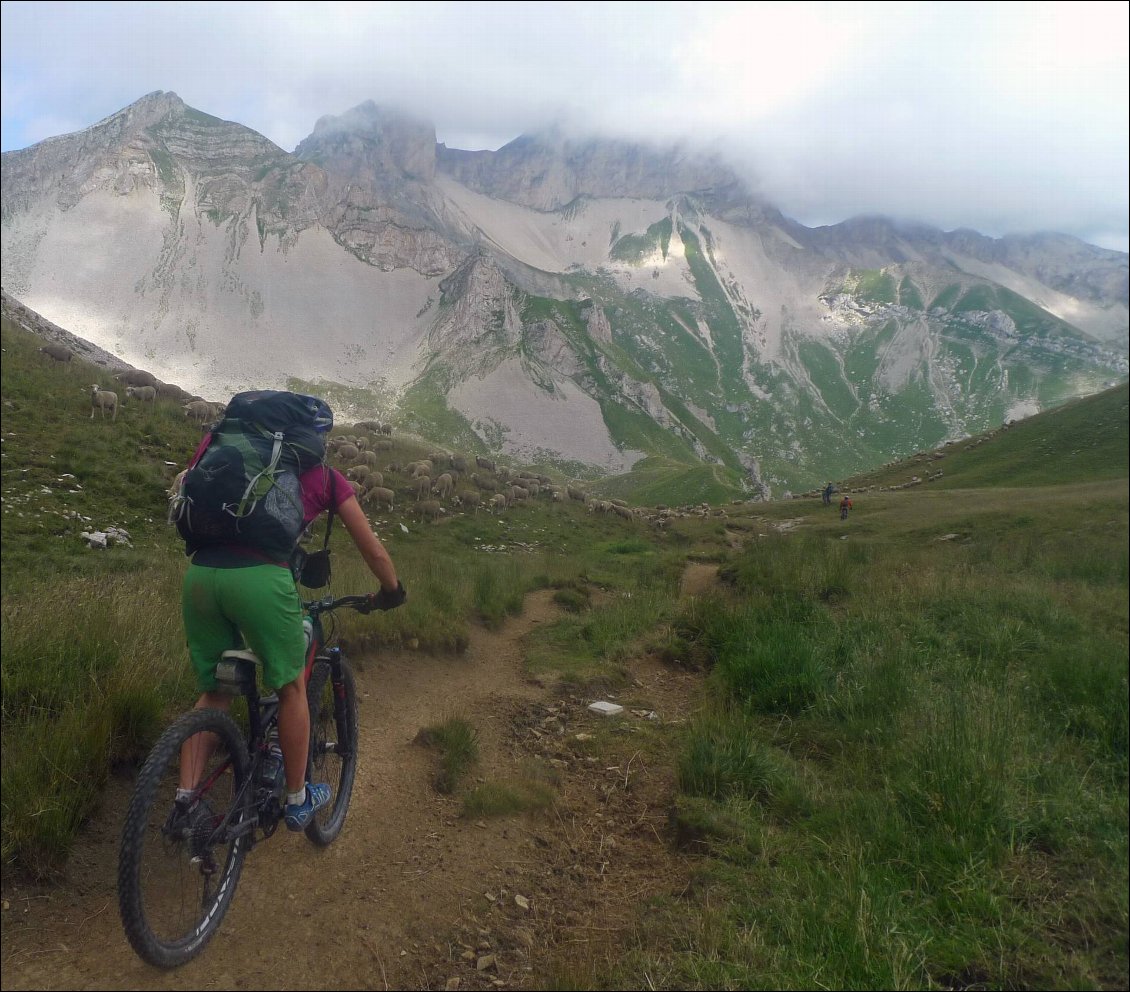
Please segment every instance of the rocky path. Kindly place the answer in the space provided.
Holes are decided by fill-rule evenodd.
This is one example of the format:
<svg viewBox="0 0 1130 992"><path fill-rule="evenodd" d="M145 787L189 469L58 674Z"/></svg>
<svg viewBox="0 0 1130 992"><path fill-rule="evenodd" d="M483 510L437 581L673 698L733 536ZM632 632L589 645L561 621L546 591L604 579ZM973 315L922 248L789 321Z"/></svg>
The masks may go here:
<svg viewBox="0 0 1130 992"><path fill-rule="evenodd" d="M362 756L350 814L341 838L324 851L283 830L250 854L232 907L219 932L200 957L172 973L143 965L128 946L118 918L115 887L116 847L130 782L111 782L101 816L86 831L62 885L46 889L6 885L1 916L3 989L392 989L535 987L570 969L581 970L617 953L616 942L646 897L679 891L688 870L664 834L673 790L669 767L642 752L622 758L594 757L581 742L601 719L587 712L586 699L559 696L523 675L523 636L557 616L550 592L528 596L523 614L497 632L475 629L467 652L457 657L434 657L407 652L370 657L358 666ZM549 811L474 821L460 816L460 802L434 791L435 753L413 742L419 730L454 715L466 717L479 733L479 778L504 782L532 760L553 771L556 801ZM625 721L638 720L651 709L673 724L689 715L697 687L697 677L644 661L637 662ZM696 595L710 584L712 566L690 566L683 594Z"/></svg>

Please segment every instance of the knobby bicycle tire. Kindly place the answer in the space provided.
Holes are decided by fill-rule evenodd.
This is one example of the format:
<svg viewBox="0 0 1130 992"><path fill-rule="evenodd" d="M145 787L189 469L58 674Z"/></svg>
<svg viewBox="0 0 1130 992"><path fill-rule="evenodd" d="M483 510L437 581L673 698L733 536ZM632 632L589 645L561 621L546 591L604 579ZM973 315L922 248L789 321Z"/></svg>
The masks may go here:
<svg viewBox="0 0 1130 992"><path fill-rule="evenodd" d="M248 812L248 758L246 741L232 718L219 710L199 709L180 716L158 739L141 770L128 809L120 844L118 874L119 908L126 935L137 954L149 964L171 969L192 959L214 935L230 905L250 842L250 834L237 828ZM197 781L204 784L191 810L174 806L182 746L188 740L206 732L213 738L198 737L192 746L208 751L207 741L215 743L206 757L200 759L202 771Z"/></svg>
<svg viewBox="0 0 1130 992"><path fill-rule="evenodd" d="M342 694L339 699L336 687L330 677L330 663L318 660L313 667L307 687L307 695L310 712L310 757L307 776L311 782L326 782L334 793L331 803L316 813L306 829L306 836L317 845L327 846L341 833L348 810L357 768L358 728L357 700L354 674L344 657L340 662Z"/></svg>

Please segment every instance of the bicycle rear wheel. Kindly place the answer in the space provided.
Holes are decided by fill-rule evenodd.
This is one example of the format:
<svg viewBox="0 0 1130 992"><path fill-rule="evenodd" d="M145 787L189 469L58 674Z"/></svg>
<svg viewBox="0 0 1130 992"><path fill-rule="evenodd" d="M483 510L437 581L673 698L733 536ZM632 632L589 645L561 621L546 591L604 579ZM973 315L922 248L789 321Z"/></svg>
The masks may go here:
<svg viewBox="0 0 1130 992"><path fill-rule="evenodd" d="M320 660L315 663L307 687L311 729L308 776L309 782L326 782L334 792L332 802L317 813L306 829L306 836L317 845L328 845L340 834L348 811L357 765L358 727L357 701L354 674L344 657L340 662L340 686L331 677L330 662Z"/></svg>
<svg viewBox="0 0 1130 992"><path fill-rule="evenodd" d="M234 721L224 712L199 708L178 718L156 742L139 774L122 832L118 871L119 908L126 934L136 953L150 964L164 968L176 967L193 958L216 932L231 902L250 841L249 833L240 832L247 792L248 758L245 740ZM197 769L197 792L190 804L174 803L183 746L192 739L187 748Z"/></svg>

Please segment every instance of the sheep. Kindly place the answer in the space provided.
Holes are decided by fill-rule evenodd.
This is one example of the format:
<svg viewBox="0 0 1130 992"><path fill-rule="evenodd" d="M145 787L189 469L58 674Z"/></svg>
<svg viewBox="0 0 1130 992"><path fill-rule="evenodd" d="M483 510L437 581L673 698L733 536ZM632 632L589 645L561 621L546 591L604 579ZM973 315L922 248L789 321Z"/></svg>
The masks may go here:
<svg viewBox="0 0 1130 992"><path fill-rule="evenodd" d="M360 453L355 444L351 443L343 443L337 446L335 454L343 461L347 461L352 462L356 460Z"/></svg>
<svg viewBox="0 0 1130 992"><path fill-rule="evenodd" d="M370 450L359 451L359 463L363 463L375 469L378 460L375 452Z"/></svg>
<svg viewBox="0 0 1130 992"><path fill-rule="evenodd" d="M477 467L494 472L496 471L496 463L493 461L482 456L476 456L475 460Z"/></svg>
<svg viewBox="0 0 1130 992"><path fill-rule="evenodd" d="M129 369L122 372L115 374L115 378L124 385L145 386L157 387L158 381L152 373L146 371L134 369Z"/></svg>
<svg viewBox="0 0 1130 992"><path fill-rule="evenodd" d="M476 513L481 502L481 497L477 492L463 491L454 495L454 501L460 504L465 510L470 509L472 513Z"/></svg>
<svg viewBox="0 0 1130 992"><path fill-rule="evenodd" d="M384 483L381 473L374 472L355 483L359 491L358 496L363 496L374 488L383 487Z"/></svg>
<svg viewBox="0 0 1130 992"><path fill-rule="evenodd" d="M374 504L378 507L385 505L391 510L394 505L394 494L393 490L383 487L374 487L366 492L364 496L365 505Z"/></svg>
<svg viewBox="0 0 1130 992"><path fill-rule="evenodd" d="M432 481L429 475L419 475L415 477L415 489L417 500L418 501L431 492Z"/></svg>
<svg viewBox="0 0 1130 992"><path fill-rule="evenodd" d="M154 403L157 395L157 389L152 386L133 386L131 385L126 387L126 397L122 404L127 402L131 399L137 399L140 403L149 402Z"/></svg>
<svg viewBox="0 0 1130 992"><path fill-rule="evenodd" d="M417 504L417 509L422 520L428 519L433 521L437 520L443 511L440 502L435 500L426 500Z"/></svg>
<svg viewBox="0 0 1130 992"><path fill-rule="evenodd" d="M70 362L73 357L73 352L68 348L62 345L56 344L49 344L39 348L40 352L46 355L55 363L65 363Z"/></svg>
<svg viewBox="0 0 1130 992"><path fill-rule="evenodd" d="M582 502L582 503L586 501L586 494L579 488L568 484L566 491L569 498L575 500Z"/></svg>
<svg viewBox="0 0 1130 992"><path fill-rule="evenodd" d="M215 418L216 410L216 405L203 400L193 400L184 405L185 416L190 419L201 423L205 423Z"/></svg>
<svg viewBox="0 0 1130 992"><path fill-rule="evenodd" d="M346 475L349 479L359 482L363 482L370 476L373 471L371 467L365 464L360 464L352 467L347 470Z"/></svg>
<svg viewBox="0 0 1130 992"><path fill-rule="evenodd" d="M496 512L500 509L504 509L507 505L507 497L499 492L488 500L488 506L492 513Z"/></svg>
<svg viewBox="0 0 1130 992"><path fill-rule="evenodd" d="M115 392L102 390L96 383L91 386L91 394L92 410L90 419L94 418L95 410L100 410L104 421L106 409L112 410L112 420L116 420L118 397Z"/></svg>
<svg viewBox="0 0 1130 992"><path fill-rule="evenodd" d="M450 473L442 473L435 481L433 488L433 492L437 494L441 500L448 498L451 495L454 485L453 479Z"/></svg>
<svg viewBox="0 0 1130 992"><path fill-rule="evenodd" d="M191 400L191 394L177 385L168 383L158 380L156 386L159 395L169 398L182 404Z"/></svg>
<svg viewBox="0 0 1130 992"><path fill-rule="evenodd" d="M627 506L614 503L611 506L611 510L617 515L625 519L634 520L635 516L631 509Z"/></svg>

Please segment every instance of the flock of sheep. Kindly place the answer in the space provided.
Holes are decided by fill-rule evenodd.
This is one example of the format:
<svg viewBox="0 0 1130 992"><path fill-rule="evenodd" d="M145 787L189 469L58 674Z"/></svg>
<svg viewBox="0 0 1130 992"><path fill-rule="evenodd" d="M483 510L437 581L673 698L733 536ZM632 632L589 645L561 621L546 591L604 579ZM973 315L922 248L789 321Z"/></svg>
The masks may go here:
<svg viewBox="0 0 1130 992"><path fill-rule="evenodd" d="M114 378L125 387L125 394L121 401L118 392L94 384L90 387L91 409L91 420L99 413L104 420L108 413L112 421L116 421L119 406L132 401L155 404L158 395L181 400L184 413L187 418L201 424L209 423L219 418L224 412L223 404L212 403L195 396L191 396L179 387L160 382L153 374L142 370L131 369L115 374ZM38 350L59 365L69 363L75 354L64 345L51 343L42 347Z"/></svg>
<svg viewBox="0 0 1130 992"><path fill-rule="evenodd" d="M472 457L440 451L404 463L395 459L396 449L389 437L353 433L332 438L328 446L329 459L349 478L360 503L367 508L394 510L399 497L407 503L408 513L426 521L436 521L447 511L444 504L474 514L481 508L494 515L531 501L580 502L592 513L608 513L629 521L645 520L662 529L675 516L686 515L683 510L673 510L665 506L648 509L630 507L624 500L592 498L577 484L558 484L547 475L511 468L483 456ZM371 422L361 422L352 429L372 431L378 426ZM391 427L386 427L381 434L391 434Z"/></svg>
<svg viewBox="0 0 1130 992"><path fill-rule="evenodd" d="M444 503L474 514L481 508L496 514L530 500L575 501L585 504L589 512L613 514L626 520L646 519L660 528L679 513L663 506L650 511L631 507L623 500L592 498L576 484L558 485L548 476L510 468L484 456L470 457L438 451L404 464L394 460L393 426L375 421L361 421L352 428L360 433L337 436L329 440L328 455L345 472L363 506L393 510L398 494L413 499L410 511L424 520L437 521L445 512ZM159 382L150 372L129 369L114 376L126 388L123 402L155 403L159 395L181 400L185 418L205 426L223 417L224 405L189 396L182 389ZM96 414L116 420L120 394L95 384L91 386L91 420ZM50 344L38 349L57 363L69 362L74 355L66 346Z"/></svg>

